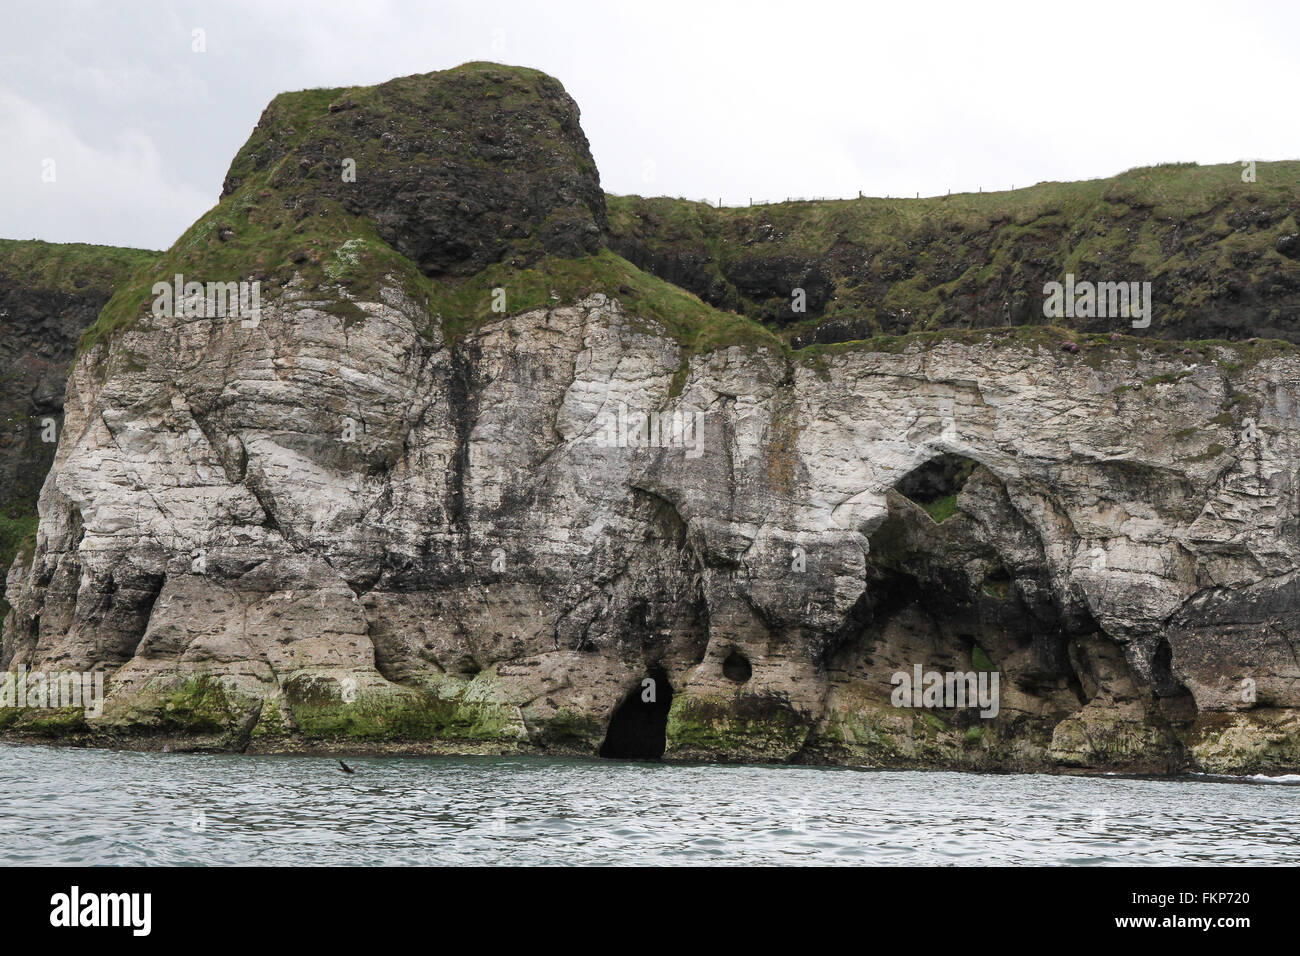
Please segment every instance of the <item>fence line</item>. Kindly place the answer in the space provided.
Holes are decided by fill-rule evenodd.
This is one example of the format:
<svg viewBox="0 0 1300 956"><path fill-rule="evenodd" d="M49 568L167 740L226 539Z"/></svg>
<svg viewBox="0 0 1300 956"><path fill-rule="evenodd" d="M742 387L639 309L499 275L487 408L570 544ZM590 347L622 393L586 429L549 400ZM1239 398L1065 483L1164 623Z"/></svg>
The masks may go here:
<svg viewBox="0 0 1300 956"><path fill-rule="evenodd" d="M748 207L754 207L787 203L812 202L841 202L873 198L889 200L894 199L904 199L908 197L886 195L882 197L868 197L860 190L856 197L813 196L809 197L787 197L783 199L769 200L748 198ZM715 202L707 198L702 198L698 200L689 200L684 197L677 197L685 201L696 201L711 208L725 208L721 197ZM977 195L983 194L983 190L981 185L977 190ZM946 196L952 196L952 189L948 189ZM1016 187L1013 183L1009 191L1015 191ZM913 198L920 199L919 190ZM926 198L944 198L938 196ZM744 208L733 206L729 208Z"/></svg>

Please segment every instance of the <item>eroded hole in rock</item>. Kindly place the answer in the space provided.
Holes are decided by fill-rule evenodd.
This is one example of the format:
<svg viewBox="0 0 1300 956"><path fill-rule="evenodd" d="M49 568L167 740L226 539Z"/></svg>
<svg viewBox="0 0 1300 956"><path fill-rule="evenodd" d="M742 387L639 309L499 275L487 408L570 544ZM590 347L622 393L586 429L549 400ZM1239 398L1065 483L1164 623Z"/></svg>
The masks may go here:
<svg viewBox="0 0 1300 956"><path fill-rule="evenodd" d="M723 662L722 667L723 675L729 680L742 684L750 680L752 673L752 667L747 657L739 651L733 649Z"/></svg>
<svg viewBox="0 0 1300 956"><path fill-rule="evenodd" d="M905 475L895 486L897 491L923 508L937 524L956 512L956 498L979 463L973 460L956 454L945 454L934 458Z"/></svg>
<svg viewBox="0 0 1300 956"><path fill-rule="evenodd" d="M472 678L481 672L482 668L481 664L472 656L467 654L462 656L455 662L454 671L460 676Z"/></svg>
<svg viewBox="0 0 1300 956"><path fill-rule="evenodd" d="M598 755L605 758L656 760L661 759L666 747L666 726L673 693L667 674L662 668L653 668L646 678L630 691L614 711Z"/></svg>
<svg viewBox="0 0 1300 956"><path fill-rule="evenodd" d="M982 592L986 595L1001 600L1005 600L1009 597L1013 581L1011 575L1004 567L999 566L985 576L981 588Z"/></svg>
<svg viewBox="0 0 1300 956"><path fill-rule="evenodd" d="M909 473L888 496L888 517L871 533L865 593L842 640L826 658L826 669L867 685L918 666L944 674L973 671L997 673L1002 695L1012 689L1033 698L1036 713L1021 717L1002 712L999 721L1020 720L1028 730L1049 739L1053 726L1080 707L1079 663L1071 658L1071 648L1097 631L1095 622L1073 620L1068 597L1057 590L1039 531L1018 512L1003 481L989 469L961 456L944 455ZM984 728L977 708L956 707L940 716L949 728ZM938 502L950 502L952 519L944 521L931 510ZM954 508L959 493L963 507Z"/></svg>

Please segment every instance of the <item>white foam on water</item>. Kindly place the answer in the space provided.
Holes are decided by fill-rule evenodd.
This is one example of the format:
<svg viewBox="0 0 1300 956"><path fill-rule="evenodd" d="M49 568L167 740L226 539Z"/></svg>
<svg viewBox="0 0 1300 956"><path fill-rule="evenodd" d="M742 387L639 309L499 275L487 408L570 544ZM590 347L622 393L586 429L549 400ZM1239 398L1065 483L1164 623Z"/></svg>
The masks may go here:
<svg viewBox="0 0 1300 956"><path fill-rule="evenodd" d="M1261 774L1247 776L1245 779L1257 782L1270 783L1289 784L1293 785L1300 784L1300 774L1285 774L1277 776L1270 776Z"/></svg>
<svg viewBox="0 0 1300 956"><path fill-rule="evenodd" d="M1271 784L1294 785L1300 785L1300 774L1285 774L1273 776L1264 774L1244 775L1236 775L1201 773L1195 773L1190 775L1212 779Z"/></svg>

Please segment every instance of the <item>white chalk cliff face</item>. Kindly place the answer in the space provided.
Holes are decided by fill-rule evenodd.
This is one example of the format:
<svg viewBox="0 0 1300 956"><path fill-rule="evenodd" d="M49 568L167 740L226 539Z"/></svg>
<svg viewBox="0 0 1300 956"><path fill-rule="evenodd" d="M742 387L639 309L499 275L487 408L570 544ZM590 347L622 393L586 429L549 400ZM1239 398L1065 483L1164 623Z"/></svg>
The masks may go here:
<svg viewBox="0 0 1300 956"><path fill-rule="evenodd" d="M845 347L811 360L737 347L687 357L652 319L627 314L614 292L497 319L449 344L423 306L393 286L340 319L295 281L251 329L235 318L148 317L79 357L68 384L65 429L41 498L37 549L11 570L2 662L10 669L108 671L105 712L75 727L89 739L277 750L320 748L654 754L675 758L791 760L898 766L1294 769L1300 762L1300 666L1296 654L1298 362L1285 354L1244 362L1232 347L1192 353L1107 350L1098 360L1041 343L983 336L880 352ZM999 712L894 707L892 675L923 670L998 672ZM643 448L611 438L611 422L652 410L702 427L688 441ZM955 497L955 514L939 522L898 490L919 477Z"/></svg>
<svg viewBox="0 0 1300 956"><path fill-rule="evenodd" d="M755 322L712 309L612 254L603 192L573 103L556 80L530 70L473 64L369 87L284 94L273 102L232 164L221 202L108 302L71 369L56 459L40 495L38 540L9 570L0 669L106 673L103 712L0 707L0 731L123 746L288 750L601 753L607 756L1020 769L1087 768L1245 772L1300 769L1300 660L1295 651L1300 532L1296 478L1300 361L1295 350L1263 343L1177 345L1029 327L791 349ZM199 282L263 281L260 320L152 312L148 290L178 273ZM899 674L996 676L997 703L897 697ZM655 441L644 441L636 422L655 412ZM505 291L504 314L472 303Z"/></svg>

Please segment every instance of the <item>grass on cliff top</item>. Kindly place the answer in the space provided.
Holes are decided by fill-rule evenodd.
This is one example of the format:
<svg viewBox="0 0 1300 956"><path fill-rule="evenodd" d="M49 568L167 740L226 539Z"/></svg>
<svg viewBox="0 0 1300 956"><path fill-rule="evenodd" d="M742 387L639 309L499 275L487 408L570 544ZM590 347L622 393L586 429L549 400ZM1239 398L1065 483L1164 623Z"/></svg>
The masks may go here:
<svg viewBox="0 0 1300 956"><path fill-rule="evenodd" d="M1093 214L1119 216L1130 208L1150 209L1155 219L1178 220L1205 214L1225 204L1295 203L1300 191L1300 161L1257 163L1255 183L1242 183L1240 164L1199 165L1192 163L1172 163L1133 169L1113 177L1073 182L1051 181L1013 190L914 198L867 197L855 199L778 202L755 206L715 207L702 202L674 198L606 195L611 228L615 235L641 235L660 246L691 239L705 246L756 238L760 226L771 226L783 252L824 253L839 240L882 240L894 235L925 230L979 232L1010 226L1024 229L1051 217L1080 221ZM638 221L653 218L653 232L642 232Z"/></svg>
<svg viewBox="0 0 1300 956"><path fill-rule="evenodd" d="M261 281L261 302L265 306L283 294L285 283L297 274L302 277L305 297L326 303L325 308L348 321L360 318L361 310L350 300L375 301L382 284L397 285L416 302L426 303L431 316L440 316L445 335L453 339L503 315L492 310L494 288L505 289L507 315L572 302L598 291L620 300L632 317L655 320L690 351L706 351L721 344L782 346L769 331L752 320L708 306L691 293L648 274L608 250L576 259L544 257L527 269L499 262L466 279L432 279L380 237L368 219L350 214L333 200L282 189L276 174L295 144L306 136L313 119L343 97L373 111L402 113L369 88L311 90L277 96L267 110L275 121L262 123L232 163L230 179L235 189L191 226L170 249L151 260L118 289L79 343L82 353L150 312L154 282L170 282L178 272L189 281L212 282ZM541 72L486 64L467 64L451 72L481 73L502 98L526 98ZM429 94L428 82L418 75L386 84L388 101L411 85L408 95ZM267 164L264 157L277 153L281 158Z"/></svg>
<svg viewBox="0 0 1300 956"><path fill-rule="evenodd" d="M283 284L296 274L304 279L304 295L349 322L362 316L352 299L375 302L382 284L396 285L416 302L426 303L430 316L440 316L444 334L453 340L491 321L534 309L572 303L597 291L619 299L632 319L653 319L689 351L698 352L725 345L768 346L779 350L783 347L773 334L754 320L712 308L687 291L645 273L609 250L576 259L545 258L526 269L499 262L465 279L432 280L379 237L369 222L326 201L317 213L297 221L275 205L250 202L247 193L258 186L246 183L193 225L173 247L120 287L82 338L78 351L86 351L118 330L130 326L153 306L152 283L169 282L177 272L196 281L262 280L261 300L264 307L284 293ZM495 288L505 289L505 313L492 311Z"/></svg>
<svg viewBox="0 0 1300 956"><path fill-rule="evenodd" d="M314 212L299 218L276 204L258 204L249 194L259 188L255 181L240 188L199 219L174 246L121 285L79 341L79 355L150 312L154 298L152 287L157 281L171 284L176 273L187 281L210 282L261 281L260 301L263 308L276 300L295 273L302 275L309 298L335 301L334 309L347 318L359 314L347 297L373 300L385 275L413 296L422 294L428 283L415 266L381 239L367 220L347 214L331 201L322 202Z"/></svg>
<svg viewBox="0 0 1300 956"><path fill-rule="evenodd" d="M505 288L508 314L574 300L596 290L621 299L629 312L656 320L693 353L731 344L785 346L745 308L745 316L712 308L684 290L642 272L610 251L571 260L544 258L525 269L501 262L463 280L431 280L379 236L371 223L315 191L285 165L330 107L354 105L399 130L417 111L402 103L447 93L420 75L370 87L309 90L278 95L230 166L230 193L192 225L171 249L159 255L124 249L135 268L80 340L81 353L149 313L154 282L169 282L176 273L199 282L262 281L262 304L272 303L295 273L304 278L304 294L348 321L361 317L351 299L374 300L382 283L395 283L441 318L445 331L453 338L493 319L491 289ZM1231 234L1222 204L1239 201L1244 187L1256 201L1291 202L1300 190L1300 163L1260 163L1255 184L1241 184L1239 166L1166 165L1081 183L1045 183L1011 192L956 195L923 199L864 199L717 209L680 200L608 197L613 234L641 236L652 249L680 244L705 250L715 267L742 248L753 254L820 256L845 241L902 255L916 235L934 233L992 234L991 262L950 282L934 284L919 274L893 284L881 299L871 299L867 288L838 288L821 319L863 315L879 306L913 310L930 317L920 327L941 325L944 300L959 286L983 283L998 270L1016 272L1016 238L1043 229L1066 236L1071 244L1061 255L1067 266L1119 249L1154 270L1168 266L1150 223L1212 214L1214 235ZM474 78L474 89L493 106L532 96L545 73L493 64L472 63L444 72ZM918 342L914 336L879 336L848 347L896 351ZM1134 207L1154 211L1140 235L1129 236L1115 224ZM1017 341L1068 334L1034 325L1028 333L1002 327L995 334ZM447 115L477 117L484 106L447 101ZM818 346L797 353L815 359L840 347ZM1257 233L1232 238L1238 244L1263 242ZM775 242L756 238L770 226Z"/></svg>
<svg viewBox="0 0 1300 956"><path fill-rule="evenodd" d="M79 342L79 355L150 314L154 282L171 283L176 273L199 283L261 281L261 304L274 303L295 274L303 279L303 294L348 321L362 315L352 300L374 301L382 284L396 285L417 302L427 301L454 336L500 314L490 312L492 288L506 288L508 315L552 303L552 290L566 303L595 290L624 298L629 309L642 309L685 341L707 341L704 326L724 337L767 336L745 319L709 308L689 293L646 275L610 252L571 260L544 258L525 270L502 263L460 280L431 280L380 236L368 219L352 214L311 184L314 168L305 177L289 167L324 115L349 116L352 108L390 132L424 120L434 99L450 120L465 119L469 129L495 111L536 100L539 86L558 83L537 70L470 62L441 74L455 77L455 85L431 83L428 75L409 76L371 87L308 90L277 95L232 163L227 178L228 192L168 249L122 284ZM376 155L357 154L358 169L387 161L377 141L356 144ZM462 102L466 83L475 95Z"/></svg>
<svg viewBox="0 0 1300 956"><path fill-rule="evenodd" d="M632 318L655 319L692 355L731 345L790 351L786 342L793 328L780 337L752 318L715 309L685 290L642 271L609 250L577 259L544 258L528 269L499 263L465 279L430 280L379 236L366 219L350 215L333 203L319 203L313 213L299 218L276 203L259 203L254 193L265 189L252 179L202 217L168 251L153 259L137 250L130 260L147 262L117 291L80 342L83 351L148 311L153 299L151 288L154 281L169 281L174 273L223 281L261 277L264 306L282 293L280 284L296 273L305 279L306 295L347 320L361 317L351 298L373 302L382 283L394 283L440 318L445 335L452 340L504 315L492 311L493 289L505 289L507 315L573 302L597 291L619 299ZM1217 349L1226 347L1238 357L1229 364L1243 368L1273 354L1296 352L1296 347L1274 340L1193 342L1080 333L1054 326L1032 325L965 330L943 329L808 347L791 352L798 361L815 364L839 352L898 352L945 342L1057 348L1071 341L1080 347L1079 358L1095 366L1109 358L1136 357L1139 351L1170 356L1185 355L1188 348L1203 360L1224 363Z"/></svg>
<svg viewBox="0 0 1300 956"><path fill-rule="evenodd" d="M231 162L227 179L237 187L252 178L265 179L281 157L308 141L321 118L330 116L331 107L340 112L357 110L375 126L399 136L406 130L421 131L434 110L462 130L488 124L492 113L503 108L515 108L537 100L539 85L556 82L546 74L535 69L477 61L440 71L397 78L369 86L318 88L280 93L268 104L252 133ZM375 168L390 161L377 138L353 144L358 169ZM439 82L440 78L454 81L456 85Z"/></svg>
<svg viewBox="0 0 1300 956"><path fill-rule="evenodd" d="M704 259L716 285L737 296L745 313L766 318L781 302L743 296L727 276L726 263L742 256L825 263L839 253L861 262L850 274L838 275L821 319L871 317L878 308L916 316L915 328L940 328L945 322L945 305L958 295L977 295L980 289L1022 285L1043 260L1059 265L1059 274L1134 271L1149 278L1171 275L1173 296L1165 321L1177 322L1221 291L1222 278L1231 274L1280 276L1283 282L1300 279L1300 265L1282 257L1273 246L1278 234L1299 232L1300 161L1257 163L1255 183L1242 183L1240 164L1169 164L1131 170L1114 177L1078 182L1048 182L1010 191L959 194L921 198L873 198L785 202L749 207L716 207L683 199L607 196L611 234L619 240L637 240L654 256L686 252ZM1267 209L1273 221L1257 228L1252 217Z"/></svg>
<svg viewBox="0 0 1300 956"><path fill-rule="evenodd" d="M156 258L160 254L149 250L78 243L52 243L39 240L0 239L0 275L6 282L30 288L74 294L95 291L108 292L134 270Z"/></svg>
<svg viewBox="0 0 1300 956"><path fill-rule="evenodd" d="M368 220L347 213L335 201L289 194L273 185L281 165L308 134L312 120L344 91L343 87L282 94L273 99L257 129L233 160L229 176L239 184L186 230L173 246L134 272L116 291L90 328L80 337L79 355L150 312L153 301L152 287L157 281L171 284L176 273L196 282L261 281L260 297L263 307L278 298L285 283L297 272L304 277L308 291L335 287L337 307L346 316L356 312L342 292L361 298L374 298L381 277L391 275L412 294L421 293L426 281L415 266L381 240ZM279 157L256 170L255 157L270 151Z"/></svg>
<svg viewBox="0 0 1300 956"><path fill-rule="evenodd" d="M598 291L619 300L632 319L654 320L690 352L704 352L726 345L783 349L781 342L762 325L744 317L717 310L685 290L642 271L607 249L597 254L576 259L544 258L532 268L517 269L503 264L494 265L475 276L458 282L432 280L429 284L429 311L443 316L443 331L452 339L503 316L492 311L493 289L505 290L507 315L570 303Z"/></svg>

